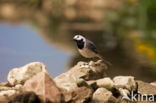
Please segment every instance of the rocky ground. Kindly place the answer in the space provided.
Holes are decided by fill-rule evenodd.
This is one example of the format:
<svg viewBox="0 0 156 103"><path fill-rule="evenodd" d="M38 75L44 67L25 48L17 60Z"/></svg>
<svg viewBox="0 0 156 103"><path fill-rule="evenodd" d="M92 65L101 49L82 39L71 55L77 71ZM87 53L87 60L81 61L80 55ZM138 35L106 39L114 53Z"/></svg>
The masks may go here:
<svg viewBox="0 0 156 103"><path fill-rule="evenodd" d="M8 81L6 82L0 83L0 103L129 103L133 102L138 103L155 103L156 99L156 95L155 96L155 102L153 99L151 95L149 94L156 94L156 87L156 82L150 83L146 83L142 81L137 80L132 76L117 76L112 79L112 78L108 77L105 75L105 71L107 68L105 64L101 61L100 60L95 62L91 61L89 63L85 62L79 62L72 68L68 71L62 74L55 78L51 78L44 64L39 62L35 62L31 63L19 68L15 68L11 70L8 74ZM144 101L142 101L135 98L142 94L148 94L148 98L145 98L144 96ZM138 95L134 98L131 98L132 96L133 95ZM145 101L145 99L148 99L148 101L149 102Z"/></svg>

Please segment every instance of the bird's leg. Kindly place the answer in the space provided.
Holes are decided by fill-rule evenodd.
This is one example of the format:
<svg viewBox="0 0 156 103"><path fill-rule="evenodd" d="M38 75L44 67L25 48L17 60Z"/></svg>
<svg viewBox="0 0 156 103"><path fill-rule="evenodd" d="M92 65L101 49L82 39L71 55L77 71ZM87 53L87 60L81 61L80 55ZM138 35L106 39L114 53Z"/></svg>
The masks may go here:
<svg viewBox="0 0 156 103"><path fill-rule="evenodd" d="M95 60L95 58L89 58L91 59L89 60L94 62Z"/></svg>

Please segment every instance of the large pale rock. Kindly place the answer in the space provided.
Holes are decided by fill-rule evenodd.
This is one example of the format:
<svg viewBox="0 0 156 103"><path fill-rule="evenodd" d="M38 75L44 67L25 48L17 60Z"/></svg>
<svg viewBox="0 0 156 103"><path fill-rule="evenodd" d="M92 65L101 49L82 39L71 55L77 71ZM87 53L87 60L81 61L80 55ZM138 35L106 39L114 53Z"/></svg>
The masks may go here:
<svg viewBox="0 0 156 103"><path fill-rule="evenodd" d="M30 78L40 72L46 72L46 68L44 64L39 62L35 62L31 63L19 68L15 68L10 71L7 78L9 83L12 85L21 84L23 83Z"/></svg>
<svg viewBox="0 0 156 103"><path fill-rule="evenodd" d="M64 73L60 75L54 79L57 85L60 89L70 91L75 89L79 86L77 86L77 82L76 78L73 78L70 74L69 72L65 73Z"/></svg>
<svg viewBox="0 0 156 103"><path fill-rule="evenodd" d="M48 103L46 102L50 103L52 102L53 103L60 103L61 101L61 94L60 90L59 90L54 82L49 75L45 72L40 72L42 73L39 73L25 82L23 89L25 91L29 92L29 91L33 92L38 95L43 102Z"/></svg>
<svg viewBox="0 0 156 103"><path fill-rule="evenodd" d="M103 87L109 89L113 88L114 84L112 80L108 77L107 78L103 78L96 81L98 87Z"/></svg>
<svg viewBox="0 0 156 103"><path fill-rule="evenodd" d="M92 99L93 103L116 103L116 101L115 97L113 97L112 93L106 89L104 88L98 88L94 93Z"/></svg>
<svg viewBox="0 0 156 103"><path fill-rule="evenodd" d="M136 83L134 79L134 77L130 76L116 76L116 78L115 76L113 80L114 82L114 86L117 88L124 88L129 90L130 92L131 90L135 91L137 87Z"/></svg>
<svg viewBox="0 0 156 103"><path fill-rule="evenodd" d="M75 66L65 73L64 73L60 75L54 79L58 87L62 89L63 90L71 91L78 87L78 84L82 84L79 82L84 82L84 80L91 80L98 79L103 77L106 69L106 65L101 61L100 60L96 62L94 62L92 61L88 63L84 62L80 62Z"/></svg>

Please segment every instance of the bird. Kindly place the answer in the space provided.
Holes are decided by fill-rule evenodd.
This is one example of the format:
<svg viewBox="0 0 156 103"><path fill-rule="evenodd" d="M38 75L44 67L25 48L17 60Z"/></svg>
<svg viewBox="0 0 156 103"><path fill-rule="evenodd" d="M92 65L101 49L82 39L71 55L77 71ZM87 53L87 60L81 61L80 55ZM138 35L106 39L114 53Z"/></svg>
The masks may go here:
<svg viewBox="0 0 156 103"><path fill-rule="evenodd" d="M111 65L111 63L105 60L103 56L101 55L97 49L95 44L90 40L86 39L84 36L80 35L75 35L73 38L74 41L76 42L78 50L81 55L86 58L98 58L105 62L107 65Z"/></svg>

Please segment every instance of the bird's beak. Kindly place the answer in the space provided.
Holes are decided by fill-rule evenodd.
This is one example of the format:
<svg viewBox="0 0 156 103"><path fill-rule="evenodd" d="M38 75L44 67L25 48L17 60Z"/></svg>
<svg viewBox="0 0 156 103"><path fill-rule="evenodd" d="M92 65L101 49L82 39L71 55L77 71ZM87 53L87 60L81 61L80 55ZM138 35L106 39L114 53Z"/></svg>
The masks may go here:
<svg viewBox="0 0 156 103"><path fill-rule="evenodd" d="M73 37L73 41L76 41L75 37L74 39Z"/></svg>

